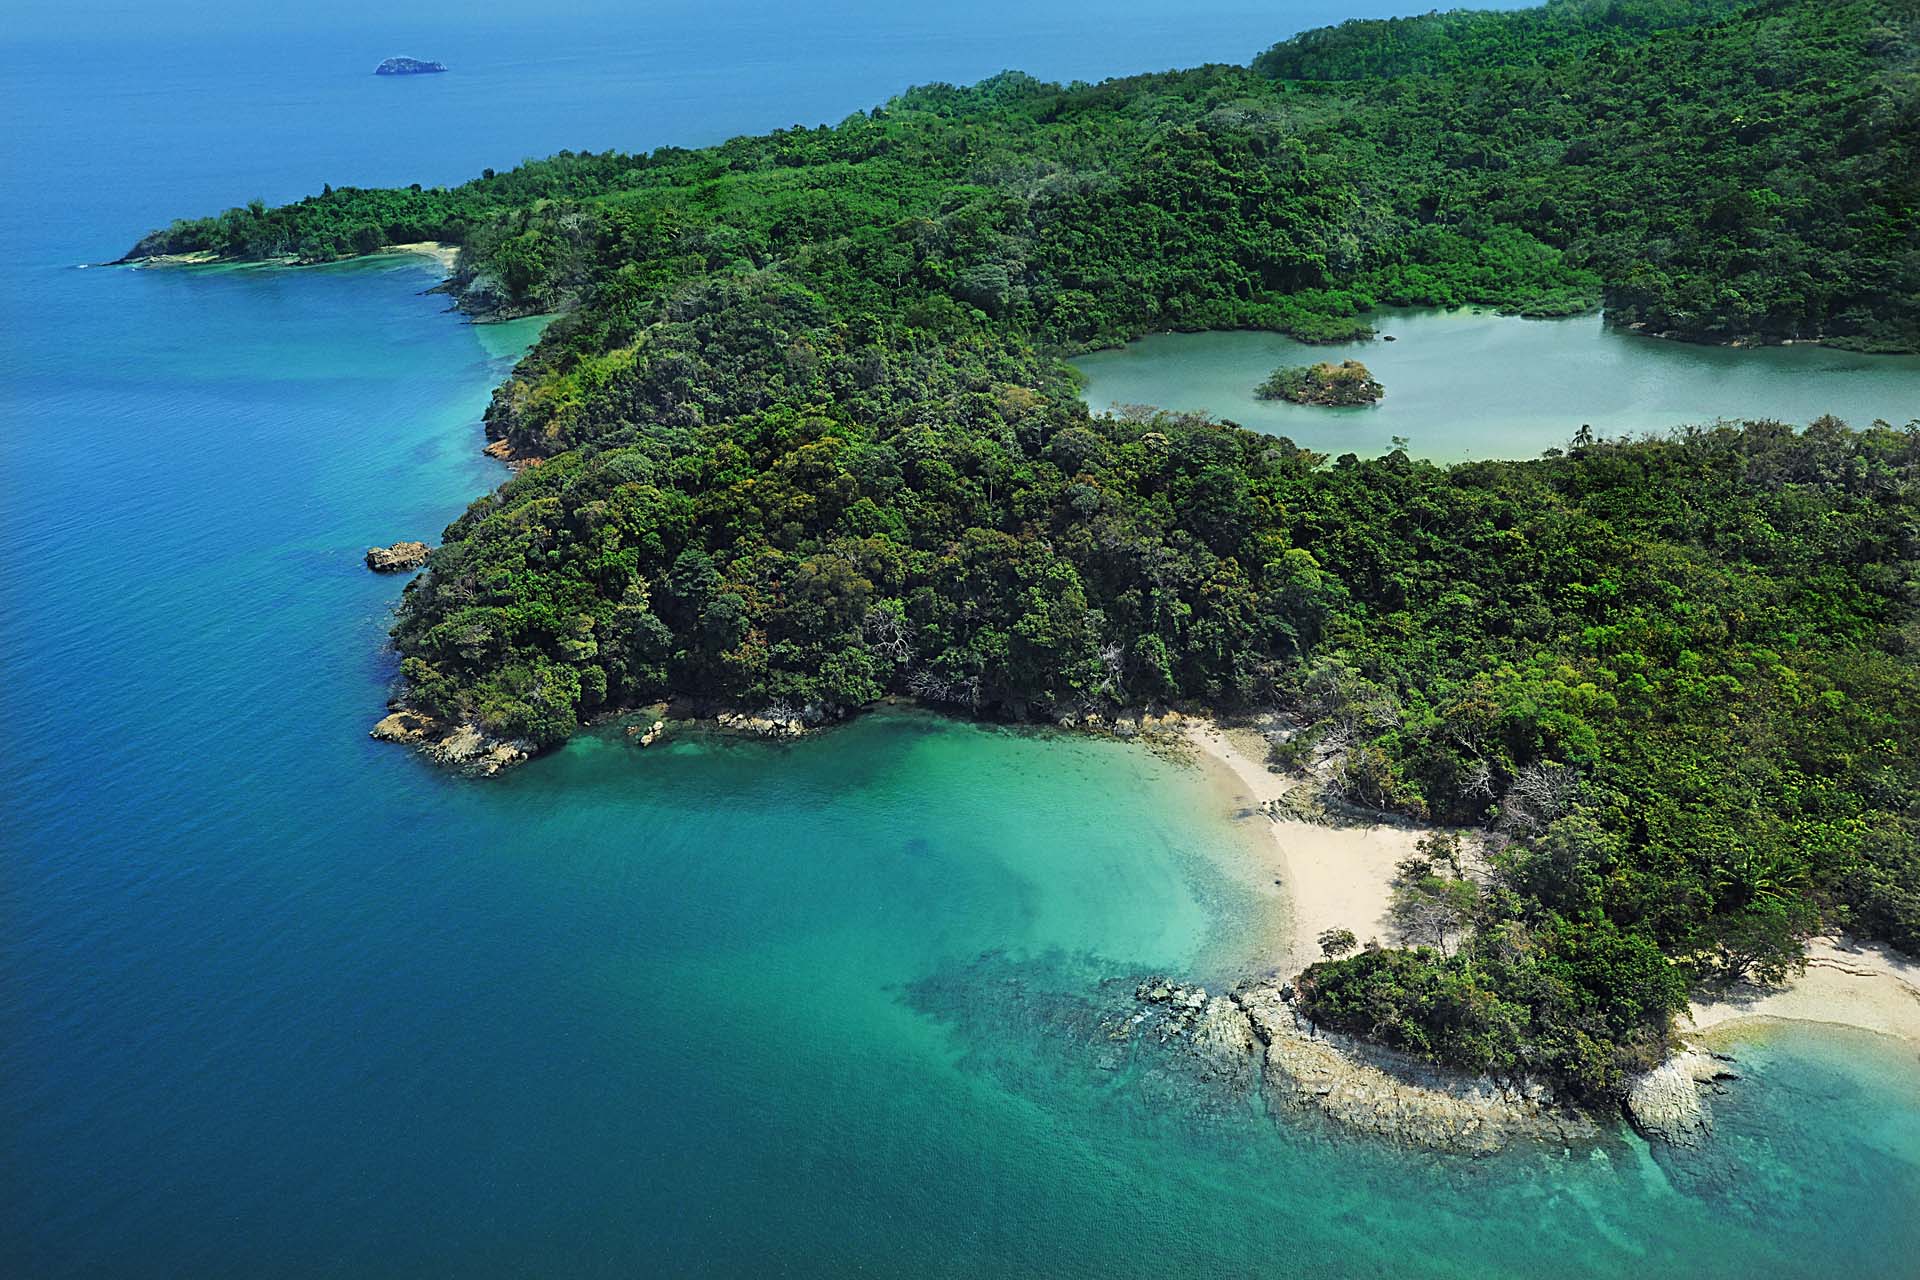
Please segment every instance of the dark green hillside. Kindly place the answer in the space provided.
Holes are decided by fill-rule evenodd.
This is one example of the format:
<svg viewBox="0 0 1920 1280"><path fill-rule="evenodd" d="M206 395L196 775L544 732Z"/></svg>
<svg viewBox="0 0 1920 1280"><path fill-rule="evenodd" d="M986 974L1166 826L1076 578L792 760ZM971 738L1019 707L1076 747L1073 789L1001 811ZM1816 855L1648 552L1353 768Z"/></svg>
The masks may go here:
<svg viewBox="0 0 1920 1280"><path fill-rule="evenodd" d="M1277 45L1252 68L1218 67L1063 88L1009 73L970 88L925 86L831 128L786 130L698 151L558 157L449 190L333 193L173 227L139 249L324 258L402 239L459 239L470 305L566 312L494 399L487 428L533 466L462 516L404 600L394 633L414 706L550 745L596 715L676 693L740 706L849 711L891 692L981 715L1046 717L1161 700L1296 711L1315 726L1293 749L1328 760L1335 789L1353 803L1488 829L1498 857L1491 883L1463 888L1446 865L1409 868L1406 892L1468 930L1459 946L1359 954L1312 971L1303 994L1320 1018L1470 1068L1545 1074L1596 1096L1660 1050L1687 983L1787 969L1811 929L1834 924L1920 946L1920 566L1917 428L1751 423L1639 442L1582 440L1546 459L1437 468L1405 457L1329 460L1227 424L1090 417L1059 354L1160 329L1251 325L1329 339L1363 331L1373 305L1478 303L1544 314L1608 305L1616 320L1703 341L1807 339L1911 349L1920 335L1916 5L1910 0L1720 4L1569 0L1532 11L1351 24Z"/></svg>

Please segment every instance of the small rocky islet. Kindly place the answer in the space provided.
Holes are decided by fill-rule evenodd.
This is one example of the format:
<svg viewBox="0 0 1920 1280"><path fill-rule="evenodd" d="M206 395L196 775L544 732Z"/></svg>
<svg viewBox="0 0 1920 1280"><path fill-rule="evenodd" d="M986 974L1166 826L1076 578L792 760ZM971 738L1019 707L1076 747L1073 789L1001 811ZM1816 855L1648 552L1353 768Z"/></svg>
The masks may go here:
<svg viewBox="0 0 1920 1280"><path fill-rule="evenodd" d="M441 62L402 56L386 58L375 67L374 74L378 76L405 76L444 73L449 69Z"/></svg>
<svg viewBox="0 0 1920 1280"><path fill-rule="evenodd" d="M367 548L364 559L368 568L377 573L390 573L411 571L422 567L433 549L430 545L420 541L401 540L386 547L374 546Z"/></svg>

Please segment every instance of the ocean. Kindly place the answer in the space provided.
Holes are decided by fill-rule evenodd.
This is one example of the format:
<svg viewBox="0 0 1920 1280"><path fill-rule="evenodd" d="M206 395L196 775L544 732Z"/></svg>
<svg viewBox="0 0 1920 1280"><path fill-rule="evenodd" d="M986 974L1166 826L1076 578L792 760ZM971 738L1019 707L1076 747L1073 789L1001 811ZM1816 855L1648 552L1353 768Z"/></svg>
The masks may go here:
<svg viewBox="0 0 1920 1280"><path fill-rule="evenodd" d="M169 218L346 183L445 183L559 149L642 148L838 118L926 79L971 80L1006 67L1084 78L1250 55L1293 29L1360 10L1340 5L1023 5L670 6L570 20L494 11L254 18L170 22L151 12L65 34L51 11L0 36L0 139L9 177L0 210L0 382L11 444L0 495L0 777L0 1275L26 1277L717 1275L1907 1276L1920 1246L1920 1070L1910 1050L1868 1036L1783 1025L1751 1033L1711 1150L1681 1158L1620 1132L1598 1147L1465 1161L1407 1154L1212 1104L1141 1062L1116 1062L1086 1030L1099 999L1152 970L1218 982L1259 964L1271 893L1234 872L1253 831L1210 775L1126 746L889 712L792 745L683 736L649 752L596 732L497 781L464 781L365 737L396 673L383 637L402 582L363 569L366 546L436 533L505 474L480 453L479 413L539 325L472 326L447 313L425 261L397 256L317 269L134 270L96 267ZM376 81L372 64L401 52L448 62L449 76Z"/></svg>

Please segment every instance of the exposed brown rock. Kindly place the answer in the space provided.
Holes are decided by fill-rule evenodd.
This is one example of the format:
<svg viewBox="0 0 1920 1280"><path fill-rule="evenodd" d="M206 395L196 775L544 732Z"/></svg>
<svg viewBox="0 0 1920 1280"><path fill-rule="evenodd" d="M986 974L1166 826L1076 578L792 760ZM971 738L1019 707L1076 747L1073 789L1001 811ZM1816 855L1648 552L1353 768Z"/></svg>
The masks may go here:
<svg viewBox="0 0 1920 1280"><path fill-rule="evenodd" d="M399 541L386 548L370 547L366 550L365 560L369 569L382 573L411 571L420 567L424 564L433 548L424 542L412 541Z"/></svg>
<svg viewBox="0 0 1920 1280"><path fill-rule="evenodd" d="M400 708L379 721L369 733L374 738L416 747L436 762L479 776L490 776L532 757L533 745L527 742L497 738L471 722L451 726L414 709Z"/></svg>
<svg viewBox="0 0 1920 1280"><path fill-rule="evenodd" d="M380 740L405 744L417 744L436 736L441 727L438 721L422 713L408 709L393 712L378 722L370 732L370 736Z"/></svg>

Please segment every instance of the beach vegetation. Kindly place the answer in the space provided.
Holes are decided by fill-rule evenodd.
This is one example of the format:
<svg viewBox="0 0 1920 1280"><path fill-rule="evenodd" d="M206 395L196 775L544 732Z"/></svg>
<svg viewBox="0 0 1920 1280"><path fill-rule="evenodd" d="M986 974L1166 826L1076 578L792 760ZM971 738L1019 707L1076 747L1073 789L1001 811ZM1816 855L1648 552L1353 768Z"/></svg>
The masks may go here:
<svg viewBox="0 0 1920 1280"><path fill-rule="evenodd" d="M1597 1099L1662 1053L1691 987L1791 972L1810 933L1833 927L1920 947L1920 426L1720 421L1630 440L1581 435L1541 458L1438 466L1407 455L1329 457L1195 414L1089 412L1062 355L1160 330L1248 326L1346 342L1380 304L1482 305L1543 315L1606 306L1613 321L1703 341L1812 339L1889 350L1920 342L1912 24L1892 0L1774 0L1753 4L1557 0L1538 10L1353 24L1287 40L1255 62L1067 87L1008 73L969 87L926 85L832 126L788 129L696 150L560 155L450 188L354 189L174 224L135 250L323 260L412 239L460 244L459 285L524 310L562 313L489 406L487 433L529 466L456 519L401 603L393 633L411 706L547 747L601 716L668 698L843 714L890 694L984 718L1062 719L1167 701L1220 710L1285 710L1305 726L1285 758L1315 767L1332 801L1478 831L1484 867L1435 844L1401 874L1404 944L1331 954L1300 977L1300 1003L1318 1021L1454 1067L1550 1080Z"/></svg>

